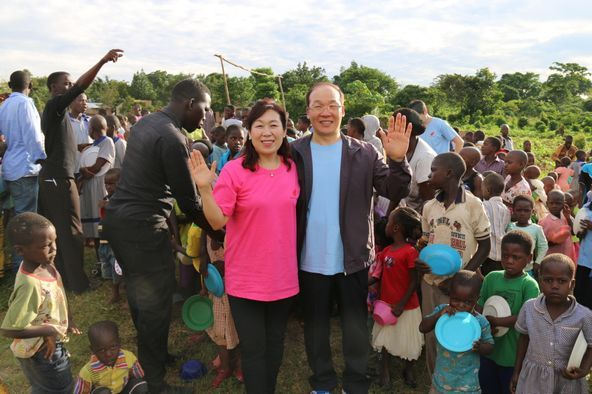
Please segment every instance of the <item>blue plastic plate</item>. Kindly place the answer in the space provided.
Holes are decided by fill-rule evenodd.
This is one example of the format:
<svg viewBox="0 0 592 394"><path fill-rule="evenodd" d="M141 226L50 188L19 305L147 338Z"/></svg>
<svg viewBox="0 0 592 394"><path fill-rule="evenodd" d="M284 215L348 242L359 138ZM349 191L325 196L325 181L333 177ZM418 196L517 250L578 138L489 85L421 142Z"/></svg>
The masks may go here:
<svg viewBox="0 0 592 394"><path fill-rule="evenodd" d="M448 350L455 352L463 352L471 350L474 342L480 339L481 335L481 327L477 319L471 314L467 312L459 312L451 316L447 314L440 317L437 322L435 328L435 335L441 345Z"/></svg>
<svg viewBox="0 0 592 394"><path fill-rule="evenodd" d="M451 275L459 271L462 265L462 260L460 255L457 250L448 245L442 244L431 244L422 249L419 255L419 258L427 263L431 268L433 274L442 276Z"/></svg>
<svg viewBox="0 0 592 394"><path fill-rule="evenodd" d="M208 276L204 280L206 287L214 296L219 297L223 296L224 290L224 285L223 280L219 272L213 264L208 264Z"/></svg>

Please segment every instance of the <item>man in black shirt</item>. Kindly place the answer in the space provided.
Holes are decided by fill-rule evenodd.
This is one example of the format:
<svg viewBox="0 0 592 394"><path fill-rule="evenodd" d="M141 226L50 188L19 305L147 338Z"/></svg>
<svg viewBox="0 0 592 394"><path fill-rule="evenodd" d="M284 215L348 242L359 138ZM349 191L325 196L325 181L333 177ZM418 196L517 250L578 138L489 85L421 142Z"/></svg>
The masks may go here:
<svg viewBox="0 0 592 394"><path fill-rule="evenodd" d="M52 222L57 231L57 255L55 260L57 268L61 274L66 288L78 293L89 289L89 283L83 267L83 238L80 217L80 204L78 192L74 179L77 147L73 130L67 115L68 107L84 90L88 88L104 64L110 61L115 62L122 56L122 50L112 49L100 61L85 73L74 84L68 72L55 72L49 75L47 83L51 98L46 104L41 120L41 127L45 137L45 147L47 159L42 162L42 168L39 175L39 212Z"/></svg>
<svg viewBox="0 0 592 394"><path fill-rule="evenodd" d="M175 267L169 232L166 220L171 214L174 198L185 215L205 231L219 239L223 239L223 233L212 231L203 214L189 170L187 161L189 157L186 140L180 129L193 130L202 126L211 101L208 89L199 82L190 79L179 82L173 89L171 101L164 109L143 117L133 126L122 168L120 182L106 209L106 216L103 222L103 232L110 244L123 271L131 315L137 331L138 357L146 375L150 393L157 393L170 391L164 382L166 360L168 353L168 337L172 306L172 296L175 286Z"/></svg>

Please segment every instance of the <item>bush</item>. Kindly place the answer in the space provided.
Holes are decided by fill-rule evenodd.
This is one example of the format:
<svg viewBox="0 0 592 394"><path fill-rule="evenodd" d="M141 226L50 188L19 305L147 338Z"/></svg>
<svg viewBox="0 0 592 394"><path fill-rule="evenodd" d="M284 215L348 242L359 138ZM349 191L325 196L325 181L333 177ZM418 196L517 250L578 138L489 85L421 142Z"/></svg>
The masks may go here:
<svg viewBox="0 0 592 394"><path fill-rule="evenodd" d="M546 126L543 122L539 121L537 121L534 126L537 131L542 132L546 130Z"/></svg>
<svg viewBox="0 0 592 394"><path fill-rule="evenodd" d="M551 120L548 125L549 129L553 131L557 130L559 123L555 120Z"/></svg>
<svg viewBox="0 0 592 394"><path fill-rule="evenodd" d="M584 149L586 145L586 138L585 134L581 133L578 133L578 134L574 136L573 144L579 148L582 149Z"/></svg>
<svg viewBox="0 0 592 394"><path fill-rule="evenodd" d="M518 120L517 124L518 128L525 128L528 124L528 119L525 117L520 117Z"/></svg>

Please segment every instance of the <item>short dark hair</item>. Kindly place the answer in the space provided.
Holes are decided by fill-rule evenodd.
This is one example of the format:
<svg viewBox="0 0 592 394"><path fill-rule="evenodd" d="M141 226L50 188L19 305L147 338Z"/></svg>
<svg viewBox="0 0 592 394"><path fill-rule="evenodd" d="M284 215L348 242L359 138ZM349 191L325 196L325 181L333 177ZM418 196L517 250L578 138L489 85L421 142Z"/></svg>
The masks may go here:
<svg viewBox="0 0 592 394"><path fill-rule="evenodd" d="M61 77L65 75L69 75L69 73L64 71L57 71L59 72L54 72L49 75L47 79L46 84L49 90L51 91L51 86L56 83Z"/></svg>
<svg viewBox="0 0 592 394"><path fill-rule="evenodd" d="M412 109L420 114L424 114L427 110L427 106L424 101L417 99L415 99L410 102L408 106L411 110Z"/></svg>
<svg viewBox="0 0 592 394"><path fill-rule="evenodd" d="M9 241L14 245L21 245L25 246L35 241L33 234L36 230L53 227L53 224L45 217L33 212L24 212L13 217L9 222L6 230Z"/></svg>
<svg viewBox="0 0 592 394"><path fill-rule="evenodd" d="M489 141L490 144L494 145L495 148L496 146L496 151L499 151L501 148L502 144L500 139L496 137L488 137L483 141L485 142Z"/></svg>
<svg viewBox="0 0 592 394"><path fill-rule="evenodd" d="M305 100L307 108L310 104L310 96L315 89L322 86L328 86L333 88L338 91L340 98L341 104L345 103L344 102L345 97L343 92L339 86L330 82L317 82L309 89L307 93L305 99Z"/></svg>
<svg viewBox="0 0 592 394"><path fill-rule="evenodd" d="M179 82L174 86L172 91L171 98L174 101L179 101L191 99L199 99L197 100L205 99L205 95L210 93L209 89L202 82L192 79L186 79Z"/></svg>
<svg viewBox="0 0 592 394"><path fill-rule="evenodd" d="M311 122L307 115L302 115L298 117L298 121L300 121L310 126Z"/></svg>
<svg viewBox="0 0 592 394"><path fill-rule="evenodd" d="M485 134L482 130L478 130L474 132L474 138L476 142L481 141L483 141L485 138Z"/></svg>
<svg viewBox="0 0 592 394"><path fill-rule="evenodd" d="M257 101L250 111L245 123L245 127L250 130L253 123L262 116L266 112L270 110L275 112L279 115L283 130L286 130L287 122L287 115L283 108L277 104L273 99L262 99ZM255 171L259 156L254 147L251 139L249 137L243 147L243 154L245 158L242 164L243 168ZM291 169L291 153L290 146L287 140L286 136L284 136L282 143L277 153L282 157L282 160L289 170Z"/></svg>
<svg viewBox="0 0 592 394"><path fill-rule="evenodd" d="M532 239L530 235L524 231L520 230L514 230L509 232L502 238L501 243L502 247L507 244L514 244L519 245L522 249L524 253L528 255L532 253L533 249L533 243Z"/></svg>
<svg viewBox="0 0 592 394"><path fill-rule="evenodd" d="M425 128L418 112L411 108L400 108L395 110L393 114L394 118L399 113L405 116L407 122L412 124L412 135L415 136L421 135L425 132Z"/></svg>
<svg viewBox="0 0 592 394"><path fill-rule="evenodd" d="M117 116L115 115L106 115L105 118L106 119L108 128L112 128L115 130L117 130L120 126L121 128L121 124Z"/></svg>
<svg viewBox="0 0 592 394"><path fill-rule="evenodd" d="M580 150L576 151L575 155L578 160L584 161L586 157L586 152L583 150Z"/></svg>
<svg viewBox="0 0 592 394"><path fill-rule="evenodd" d="M105 179L109 177L117 177L117 179L119 179L121 174L121 169L119 168L112 168L108 170L105 175Z"/></svg>
<svg viewBox="0 0 592 394"><path fill-rule="evenodd" d="M568 140L573 141L573 136L569 135L568 135L566 137L565 135L565 140Z"/></svg>
<svg viewBox="0 0 592 394"><path fill-rule="evenodd" d="M473 293L477 292L481 289L482 280L476 272L467 270L459 270L452 278L450 284L450 288L451 290L459 286L463 286L472 288Z"/></svg>
<svg viewBox="0 0 592 394"><path fill-rule="evenodd" d="M455 177L460 180L466 171L466 165L464 161L461 156L457 153L453 152L446 152L437 155L434 160L438 160L438 162L445 165L447 169L451 170Z"/></svg>
<svg viewBox="0 0 592 394"><path fill-rule="evenodd" d="M87 335L91 346L95 344L97 338L107 332L116 337L119 338L119 330L117 325L115 322L108 320L99 321L94 323L89 326Z"/></svg>
<svg viewBox="0 0 592 394"><path fill-rule="evenodd" d="M222 126L216 126L216 127L212 129L211 133L212 135L216 135L220 133L226 134L226 129Z"/></svg>
<svg viewBox="0 0 592 394"><path fill-rule="evenodd" d="M213 147L210 141L206 139L201 139L193 142L192 147L192 149L196 149L194 148L196 144L201 144L205 146L208 150L209 154L212 154L213 150Z"/></svg>
<svg viewBox="0 0 592 394"><path fill-rule="evenodd" d="M30 86L31 81L31 77L28 73L24 71L19 70L12 73L9 80L8 85L13 91L17 92L21 92Z"/></svg>
<svg viewBox="0 0 592 394"><path fill-rule="evenodd" d="M363 135L365 131L365 125L361 118L353 118L348 121L348 124L357 129L359 133Z"/></svg>
<svg viewBox="0 0 592 394"><path fill-rule="evenodd" d="M394 210L390 214L394 219L402 228L404 237L407 239L418 240L421 236L421 215L413 209L408 207L399 207Z"/></svg>
<svg viewBox="0 0 592 394"><path fill-rule="evenodd" d="M534 209L534 201L532 197L528 195L519 195L514 198L512 206L515 207L517 203L517 202L524 201L530 204L532 209L533 207Z"/></svg>
<svg viewBox="0 0 592 394"><path fill-rule="evenodd" d="M489 173L491 174L487 174L483 180L483 184L487 189L492 196L500 196L503 192L505 187L505 183L504 179L500 174L493 172Z"/></svg>
<svg viewBox="0 0 592 394"><path fill-rule="evenodd" d="M544 271L544 267L547 265L555 262L560 263L565 265L569 271L572 279L574 277L575 271L575 264L573 260L569 257L561 253L554 253L549 255L548 255L542 260L540 264L539 275Z"/></svg>
<svg viewBox="0 0 592 394"><path fill-rule="evenodd" d="M224 106L224 109L232 109L233 111L237 108L235 106L231 104L228 104Z"/></svg>

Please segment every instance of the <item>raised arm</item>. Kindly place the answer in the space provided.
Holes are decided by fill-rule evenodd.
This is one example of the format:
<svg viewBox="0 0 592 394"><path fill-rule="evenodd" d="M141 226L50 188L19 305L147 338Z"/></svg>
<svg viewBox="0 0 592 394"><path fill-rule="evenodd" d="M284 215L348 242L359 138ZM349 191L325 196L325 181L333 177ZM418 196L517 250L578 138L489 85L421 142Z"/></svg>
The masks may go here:
<svg viewBox="0 0 592 394"><path fill-rule="evenodd" d="M192 178L196 185L201 196L203 209L206 218L214 230L223 228L228 220L228 217L224 216L222 211L215 201L211 185L216 178L216 162L212 163L211 168L208 168L203 157L199 151L192 151L188 162Z"/></svg>

